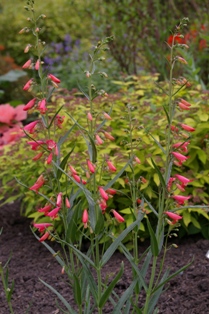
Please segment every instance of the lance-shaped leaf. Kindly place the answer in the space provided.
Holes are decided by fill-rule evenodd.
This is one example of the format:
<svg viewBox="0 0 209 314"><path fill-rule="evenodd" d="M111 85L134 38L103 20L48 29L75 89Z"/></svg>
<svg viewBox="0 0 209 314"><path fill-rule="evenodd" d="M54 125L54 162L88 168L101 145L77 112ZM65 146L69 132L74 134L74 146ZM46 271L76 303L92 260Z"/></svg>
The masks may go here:
<svg viewBox="0 0 209 314"><path fill-rule="evenodd" d="M124 269L124 264L122 261L120 271L118 273L115 277L111 282L111 283L106 289L103 293L100 300L99 301L99 307L102 308L103 308L104 305L108 299L112 292L115 286L121 277L123 273Z"/></svg>
<svg viewBox="0 0 209 314"><path fill-rule="evenodd" d="M48 284L44 281L39 278L40 281L48 288L54 293L55 293L60 300L65 306L68 309L69 313L73 314L77 314L66 300L61 294L50 285Z"/></svg>
<svg viewBox="0 0 209 314"><path fill-rule="evenodd" d="M137 220L134 222L121 233L114 241L109 247L106 251L102 257L100 262L100 266L103 267L111 257L117 249L120 244L129 233L137 226L139 226L140 223L144 216L144 214L139 213Z"/></svg>
<svg viewBox="0 0 209 314"><path fill-rule="evenodd" d="M151 240L151 249L153 256L158 256L159 253L158 244L155 234L152 228L148 218L147 219L147 224Z"/></svg>

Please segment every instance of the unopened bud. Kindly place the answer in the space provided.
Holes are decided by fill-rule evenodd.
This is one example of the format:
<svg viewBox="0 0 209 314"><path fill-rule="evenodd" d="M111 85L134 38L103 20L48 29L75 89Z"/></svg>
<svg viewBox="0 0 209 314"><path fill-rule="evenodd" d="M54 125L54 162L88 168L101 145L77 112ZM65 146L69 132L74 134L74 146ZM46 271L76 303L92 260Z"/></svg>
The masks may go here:
<svg viewBox="0 0 209 314"><path fill-rule="evenodd" d="M175 248L178 248L178 245L174 244L171 245Z"/></svg>
<svg viewBox="0 0 209 314"><path fill-rule="evenodd" d="M33 45L29 44L25 47L24 52L24 53L28 53L30 49L32 46Z"/></svg>

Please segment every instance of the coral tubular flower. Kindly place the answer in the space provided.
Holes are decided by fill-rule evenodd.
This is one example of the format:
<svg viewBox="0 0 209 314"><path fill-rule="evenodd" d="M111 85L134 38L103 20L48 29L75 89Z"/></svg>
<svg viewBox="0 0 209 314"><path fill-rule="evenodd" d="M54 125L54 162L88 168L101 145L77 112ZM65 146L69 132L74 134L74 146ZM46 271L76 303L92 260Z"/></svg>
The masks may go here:
<svg viewBox="0 0 209 314"><path fill-rule="evenodd" d="M70 165L69 167L72 175L75 174L73 175L78 175L78 174L74 167Z"/></svg>
<svg viewBox="0 0 209 314"><path fill-rule="evenodd" d="M33 134L35 130L35 128L37 124L39 121L34 121L30 123L23 128L23 129L31 134Z"/></svg>
<svg viewBox="0 0 209 314"><path fill-rule="evenodd" d="M182 103L187 106L190 107L192 105L190 103L185 100L181 98L181 103Z"/></svg>
<svg viewBox="0 0 209 314"><path fill-rule="evenodd" d="M185 190L184 185L180 185L179 183L176 183L176 187L181 191L184 192Z"/></svg>
<svg viewBox="0 0 209 314"><path fill-rule="evenodd" d="M108 115L105 111L103 114L105 119L108 120L112 120L112 119L109 114Z"/></svg>
<svg viewBox="0 0 209 314"><path fill-rule="evenodd" d="M118 192L114 189L110 188L106 190L106 193L111 194L109 195L114 195Z"/></svg>
<svg viewBox="0 0 209 314"><path fill-rule="evenodd" d="M62 192L61 192L59 193L58 194L56 204L56 206L61 207L62 203Z"/></svg>
<svg viewBox="0 0 209 314"><path fill-rule="evenodd" d="M184 205L184 203L185 201L190 199L191 197L192 196L187 196L177 195L173 195L172 198L180 205Z"/></svg>
<svg viewBox="0 0 209 314"><path fill-rule="evenodd" d="M111 161L107 161L107 165L110 171L112 172L116 172L117 169L116 168L112 163Z"/></svg>
<svg viewBox="0 0 209 314"><path fill-rule="evenodd" d="M40 66L40 59L38 59L35 64L35 70L39 70Z"/></svg>
<svg viewBox="0 0 209 314"><path fill-rule="evenodd" d="M64 121L65 116L56 115L55 121L55 125L60 129L62 128L62 125Z"/></svg>
<svg viewBox="0 0 209 314"><path fill-rule="evenodd" d="M81 178L76 174L72 173L72 175L74 179L77 183L80 183L81 182Z"/></svg>
<svg viewBox="0 0 209 314"><path fill-rule="evenodd" d="M188 64L186 60L183 58L179 56L177 56L177 60L181 63L184 64Z"/></svg>
<svg viewBox="0 0 209 314"><path fill-rule="evenodd" d="M181 127L185 130L189 132L194 132L195 130L196 129L192 127L185 124L181 124Z"/></svg>
<svg viewBox="0 0 209 314"><path fill-rule="evenodd" d="M91 121L93 120L93 118L90 112L88 112L87 117L88 120Z"/></svg>
<svg viewBox="0 0 209 314"><path fill-rule="evenodd" d="M183 155L180 153L176 152L172 152L173 156L181 162L181 163L187 160L189 157L187 157Z"/></svg>
<svg viewBox="0 0 209 314"><path fill-rule="evenodd" d="M46 99L45 98L43 99L40 101L39 100L38 107L38 108L41 114L45 114L47 110L46 103Z"/></svg>
<svg viewBox="0 0 209 314"><path fill-rule="evenodd" d="M190 110L190 107L186 105L181 102L179 102L178 105L180 108L180 109L185 110Z"/></svg>
<svg viewBox="0 0 209 314"><path fill-rule="evenodd" d="M99 187L99 192L102 198L107 201L109 199L108 195L102 187Z"/></svg>
<svg viewBox="0 0 209 314"><path fill-rule="evenodd" d="M33 108L35 104L36 100L36 98L34 98L28 102L24 107L23 110L26 111Z"/></svg>
<svg viewBox="0 0 209 314"><path fill-rule="evenodd" d="M47 231L46 231L43 236L39 239L39 242L42 242L48 239L50 235L51 234Z"/></svg>
<svg viewBox="0 0 209 314"><path fill-rule="evenodd" d="M113 209L112 211L114 216L119 223L123 223L125 221L123 217L115 210Z"/></svg>
<svg viewBox="0 0 209 314"><path fill-rule="evenodd" d="M41 146L39 145L45 144L45 142L41 140L37 140L39 141L31 141L27 142L30 146L31 144L31 148L32 150L36 150Z"/></svg>
<svg viewBox="0 0 209 314"><path fill-rule="evenodd" d="M68 209L69 207L70 209L71 205L69 201L67 197L65 200L65 204Z"/></svg>
<svg viewBox="0 0 209 314"><path fill-rule="evenodd" d="M87 159L87 162L88 168L91 173L94 173L95 172L95 168L96 168L89 159L88 161Z"/></svg>
<svg viewBox="0 0 209 314"><path fill-rule="evenodd" d="M53 211L48 212L47 216L51 218L52 219L54 219L58 217L58 213L60 209L60 207L57 207L52 210Z"/></svg>
<svg viewBox="0 0 209 314"><path fill-rule="evenodd" d="M48 205L47 205L42 208L38 209L38 212L44 213L46 216L51 209L52 209L52 205L50 204Z"/></svg>
<svg viewBox="0 0 209 314"><path fill-rule="evenodd" d="M84 228L87 228L88 218L88 213L87 209L84 209L82 217L82 221L84 225Z"/></svg>
<svg viewBox="0 0 209 314"><path fill-rule="evenodd" d="M181 218L183 217L179 215L172 212L166 211L165 213L169 218L173 220L172 224L176 224L178 221L179 220L183 219Z"/></svg>
<svg viewBox="0 0 209 314"><path fill-rule="evenodd" d="M96 142L98 145L102 145L103 144L103 140L101 138L97 133L95 137L96 137Z"/></svg>
<svg viewBox="0 0 209 314"><path fill-rule="evenodd" d="M178 142L174 144L173 145L174 148L179 149L184 152L188 152L188 148L186 147L191 143L187 141L185 142Z"/></svg>
<svg viewBox="0 0 209 314"><path fill-rule="evenodd" d="M61 82L60 79L59 79L55 76L51 74L47 74L49 75L47 77L52 81L55 83L59 83L58 84Z"/></svg>
<svg viewBox="0 0 209 314"><path fill-rule="evenodd" d="M47 228L53 225L52 223L33 223L33 226L38 229L39 232L42 232Z"/></svg>
<svg viewBox="0 0 209 314"><path fill-rule="evenodd" d="M31 67L32 62L30 58L22 67L24 69L30 69Z"/></svg>
<svg viewBox="0 0 209 314"><path fill-rule="evenodd" d="M43 175L40 175L40 176L32 187L28 188L31 190L35 191L36 192L44 185L45 181Z"/></svg>
<svg viewBox="0 0 209 314"><path fill-rule="evenodd" d="M40 159L44 153L45 152L41 152L39 153L31 159L34 161L36 161Z"/></svg>
<svg viewBox="0 0 209 314"><path fill-rule="evenodd" d="M30 88L33 82L33 79L31 79L24 85L23 90L28 91Z"/></svg>
<svg viewBox="0 0 209 314"><path fill-rule="evenodd" d="M53 159L53 153L51 152L48 157L46 161L46 162L48 165L51 164L51 163Z"/></svg>
<svg viewBox="0 0 209 314"><path fill-rule="evenodd" d="M192 180L191 180L181 175L176 174L175 177L185 186L190 182L194 181Z"/></svg>
<svg viewBox="0 0 209 314"><path fill-rule="evenodd" d="M136 155L134 159L136 163L141 164L141 161L140 160Z"/></svg>
<svg viewBox="0 0 209 314"><path fill-rule="evenodd" d="M114 141L115 139L110 133L106 132L104 132L104 134L105 138L110 139L108 140Z"/></svg>

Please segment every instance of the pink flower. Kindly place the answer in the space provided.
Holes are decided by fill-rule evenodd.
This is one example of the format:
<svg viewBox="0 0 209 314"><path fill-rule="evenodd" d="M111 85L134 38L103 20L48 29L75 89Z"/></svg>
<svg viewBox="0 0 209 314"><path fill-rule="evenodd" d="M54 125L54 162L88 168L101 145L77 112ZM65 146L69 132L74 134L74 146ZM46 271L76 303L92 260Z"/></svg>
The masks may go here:
<svg viewBox="0 0 209 314"><path fill-rule="evenodd" d="M26 111L34 107L36 100L36 98L34 98L28 102L24 107L23 110Z"/></svg>
<svg viewBox="0 0 209 314"><path fill-rule="evenodd" d="M74 167L70 165L69 167L71 172L71 174L77 175L78 174Z"/></svg>
<svg viewBox="0 0 209 314"><path fill-rule="evenodd" d="M111 195L114 195L118 192L114 189L110 188L106 190L107 193Z"/></svg>
<svg viewBox="0 0 209 314"><path fill-rule="evenodd" d="M31 79L24 85L23 90L28 91L30 88L33 82L33 79Z"/></svg>
<svg viewBox="0 0 209 314"><path fill-rule="evenodd" d="M170 191L172 185L175 180L175 178L174 177L170 177L167 185L168 191Z"/></svg>
<svg viewBox="0 0 209 314"><path fill-rule="evenodd" d="M55 121L55 125L60 129L62 128L62 125L64 121L65 116L60 117L62 116L59 115L56 115Z"/></svg>
<svg viewBox="0 0 209 314"><path fill-rule="evenodd" d="M13 118L14 120L15 113L15 109L11 106L9 105L11 104L2 104L4 105L0 105L0 122L3 123L8 124L12 123Z"/></svg>
<svg viewBox="0 0 209 314"><path fill-rule="evenodd" d="M51 152L48 157L46 161L47 164L51 164L51 163L53 159L53 153Z"/></svg>
<svg viewBox="0 0 209 314"><path fill-rule="evenodd" d="M125 220L124 219L117 211L113 210L112 211L114 216L119 223L123 223Z"/></svg>
<svg viewBox="0 0 209 314"><path fill-rule="evenodd" d="M185 190L184 185L180 185L179 183L176 183L176 187L181 191L184 192Z"/></svg>
<svg viewBox="0 0 209 314"><path fill-rule="evenodd" d="M58 207L61 207L62 203L62 192L61 192L59 193L58 194L56 204Z"/></svg>
<svg viewBox="0 0 209 314"><path fill-rule="evenodd" d="M87 209L84 209L82 217L82 221L84 225L84 228L87 228L88 218L88 213Z"/></svg>
<svg viewBox="0 0 209 314"><path fill-rule="evenodd" d="M182 151L187 153L188 152L188 148L186 147L191 143L189 142L178 142L174 144L173 145L174 148L179 149Z"/></svg>
<svg viewBox="0 0 209 314"><path fill-rule="evenodd" d="M52 206L51 204L48 205L45 206L45 207L38 209L38 212L41 212L45 214L46 216L50 210L51 210Z"/></svg>
<svg viewBox="0 0 209 314"><path fill-rule="evenodd" d="M39 145L45 144L45 142L41 140L37 140L39 141L31 141L27 142L30 146L31 144L31 148L32 150L36 150L41 146Z"/></svg>
<svg viewBox="0 0 209 314"><path fill-rule="evenodd" d="M39 160L42 156L44 152L41 152L39 153L31 159L34 160L32 161L36 161Z"/></svg>
<svg viewBox="0 0 209 314"><path fill-rule="evenodd" d="M176 224L178 221L179 220L183 219L181 218L183 217L179 215L172 212L166 211L165 213L169 218L173 220L172 224Z"/></svg>
<svg viewBox="0 0 209 314"><path fill-rule="evenodd" d="M44 185L45 181L43 175L40 175L40 176L32 187L30 187L30 190L32 190L36 192Z"/></svg>
<svg viewBox="0 0 209 314"><path fill-rule="evenodd" d="M185 100L181 98L181 103L182 103L187 106L190 107L192 105L190 103Z"/></svg>
<svg viewBox="0 0 209 314"><path fill-rule="evenodd" d="M42 232L47 228L51 226L53 226L53 224L51 223L34 223L33 226L38 229L39 232Z"/></svg>
<svg viewBox="0 0 209 314"><path fill-rule="evenodd" d="M99 187L99 191L102 198L107 201L109 199L108 195L102 187Z"/></svg>
<svg viewBox="0 0 209 314"><path fill-rule="evenodd" d="M114 141L115 139L110 133L106 132L104 132L104 134L105 138L110 139L108 140Z"/></svg>
<svg viewBox="0 0 209 314"><path fill-rule="evenodd" d="M65 204L68 209L69 207L70 209L71 205L69 201L67 197L65 200Z"/></svg>
<svg viewBox="0 0 209 314"><path fill-rule="evenodd" d="M30 58L22 67L24 69L30 69L31 67L32 62Z"/></svg>
<svg viewBox="0 0 209 314"><path fill-rule="evenodd" d="M108 115L105 111L103 114L106 120L112 120L112 119L109 114Z"/></svg>
<svg viewBox="0 0 209 314"><path fill-rule="evenodd" d="M190 157L187 157L183 155L180 153L176 152L172 152L173 156L180 161L181 164L189 158Z"/></svg>
<svg viewBox="0 0 209 314"><path fill-rule="evenodd" d="M108 167L111 172L116 172L117 169L116 168L112 163L111 161L107 161L107 163Z"/></svg>
<svg viewBox="0 0 209 314"><path fill-rule="evenodd" d="M184 205L184 203L185 201L190 199L191 197L192 196L187 196L177 195L173 195L172 198L180 205Z"/></svg>
<svg viewBox="0 0 209 314"><path fill-rule="evenodd" d="M91 173L94 173L95 172L95 168L97 168L90 162L92 161L88 160L87 161L88 168Z"/></svg>
<svg viewBox="0 0 209 314"><path fill-rule="evenodd" d="M107 207L107 204L105 200L103 199L101 199L99 203L99 206L102 211L102 213L104 213Z"/></svg>
<svg viewBox="0 0 209 314"><path fill-rule="evenodd" d="M136 163L141 164L141 161L140 160L136 155L134 159Z"/></svg>
<svg viewBox="0 0 209 314"><path fill-rule="evenodd" d="M25 126L23 129L31 134L33 134L35 130L35 128L37 124L39 121L37 120L35 121L34 121Z"/></svg>
<svg viewBox="0 0 209 314"><path fill-rule="evenodd" d="M176 174L175 177L185 186L190 182L194 181L192 180L191 180L181 175Z"/></svg>
<svg viewBox="0 0 209 314"><path fill-rule="evenodd" d="M61 82L60 79L59 79L53 75L52 74L48 74L48 76L47 77L52 81L55 83L60 83Z"/></svg>
<svg viewBox="0 0 209 314"><path fill-rule="evenodd" d="M181 102L178 102L178 106L183 110L190 110L190 107Z"/></svg>
<svg viewBox="0 0 209 314"><path fill-rule="evenodd" d="M52 219L54 219L58 217L58 213L60 209L60 207L57 207L52 210L53 211L48 212L47 216L51 218Z"/></svg>
<svg viewBox="0 0 209 314"><path fill-rule="evenodd" d="M17 121L21 121L27 118L27 114L28 113L24 112L24 107L26 106L22 105L17 106L15 109L14 107L15 111L15 115L14 120Z"/></svg>
<svg viewBox="0 0 209 314"><path fill-rule="evenodd" d="M97 133L95 137L96 139L96 144L101 145L103 144L103 140L101 138Z"/></svg>
<svg viewBox="0 0 209 314"><path fill-rule="evenodd" d="M81 178L76 174L72 173L72 175L75 181L79 183L81 182Z"/></svg>
<svg viewBox="0 0 209 314"><path fill-rule="evenodd" d="M40 60L39 58L36 62L35 66L35 70L39 70L40 64Z"/></svg>
<svg viewBox="0 0 209 314"><path fill-rule="evenodd" d="M49 238L50 234L48 231L43 234L45 235L41 235L43 236L39 239L39 242L42 242Z"/></svg>
<svg viewBox="0 0 209 314"><path fill-rule="evenodd" d="M45 114L47 110L46 103L46 99L45 98L43 99L42 100L38 102L38 108L41 114Z"/></svg>
<svg viewBox="0 0 209 314"><path fill-rule="evenodd" d="M196 129L192 127L185 124L181 124L181 127L185 130L189 132L194 132L195 130Z"/></svg>
<svg viewBox="0 0 209 314"><path fill-rule="evenodd" d="M91 121L93 120L93 118L90 112L88 112L87 117L88 120Z"/></svg>

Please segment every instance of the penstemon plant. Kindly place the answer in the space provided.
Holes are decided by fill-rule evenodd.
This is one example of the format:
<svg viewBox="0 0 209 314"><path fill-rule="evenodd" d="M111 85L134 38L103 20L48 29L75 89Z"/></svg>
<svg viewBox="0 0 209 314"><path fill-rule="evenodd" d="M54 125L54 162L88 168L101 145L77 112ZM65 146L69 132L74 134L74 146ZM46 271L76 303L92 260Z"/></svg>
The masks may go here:
<svg viewBox="0 0 209 314"><path fill-rule="evenodd" d="M167 249L168 237L178 229L178 221L183 218L175 212L188 206L184 206L191 196L179 195L179 191L184 191L190 180L180 174L174 174L173 164L179 168L188 157L184 155L188 149L190 134L195 129L182 123L177 123L177 110L189 110L191 105L184 99L178 99L178 92L189 84L185 78L174 79L173 72L176 62L186 64L186 60L178 54L179 50L188 47L175 43L175 36L183 36L182 31L189 19L184 18L174 31L172 43L169 47L170 51L170 78L167 90L162 90L167 96L167 103L162 105L167 121L164 140L159 141L149 134L162 153L161 166L151 157L151 163L159 178L158 205L155 209L144 195L140 185L146 182L146 178L136 176L136 169L141 163L137 156L138 145L134 137L136 125L132 105L127 105L127 114L129 123L128 132L128 156L126 165L118 172L112 157L102 153L102 147L115 140L113 135L106 129L111 120L112 106L107 105L106 111L96 109L94 102L97 97L106 97L108 102L108 94L103 90L97 90L94 78L98 74L104 78L108 75L103 71L96 70L104 59L104 54L112 37L99 41L89 56L89 66L84 72L86 79L86 86L78 86L87 100L86 115L86 124L81 125L70 112L66 111L65 105L56 108L52 107L51 99L53 92L59 93L60 79L43 69L43 58L45 51L45 44L42 40L42 31L40 23L47 17L43 14L37 17L34 8L34 0L28 0L25 8L30 15L27 20L31 25L22 29L20 33L32 32L35 39L33 44L27 44L24 52L32 55L22 68L33 70L33 77L22 87L34 96L24 107L24 111L35 111L39 118L23 128L29 139L28 144L36 152L33 161L42 160L45 168L34 181L34 185L27 188L44 198L44 205L37 210L42 216L40 220L33 223L34 227L41 233L41 237L36 236L49 250L55 257L66 275L74 294L75 305L70 304L59 292L45 282L41 281L58 296L69 313L102 313L107 302L112 303L112 313L157 313L157 303L166 283L191 264L185 266L172 275L167 269L164 273L163 265ZM132 223L128 226L115 238L114 234L114 225L119 222L125 226L125 220L117 210L110 208L111 198L118 192L113 188L114 184L130 167L127 177L130 189L127 197L131 200L130 212L132 216ZM109 284L103 279L102 270L117 249L121 250L132 267L132 283L120 297L114 289L123 274L123 262L118 272ZM138 251L138 231L142 219L146 219L151 241L151 245L140 258ZM73 155L79 143L85 143L86 149L80 157L80 162L75 165ZM56 253L44 240L53 239L61 245L61 252ZM132 254L126 247L122 241L129 235L132 239ZM152 227L148 214L151 210L157 219L156 227ZM144 305L139 306L139 296L144 289L145 293ZM63 135L61 126L67 122L70 126L69 130ZM89 246L84 254L82 245L87 239ZM57 230L57 226L61 223L63 227L62 235ZM71 144L72 133L76 133L76 142ZM156 268L160 260L160 268ZM150 269L150 276L146 275ZM106 243L110 243L108 249ZM60 308L65 313L67 311Z"/></svg>

